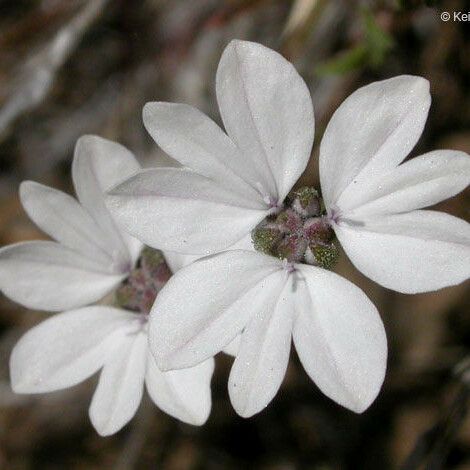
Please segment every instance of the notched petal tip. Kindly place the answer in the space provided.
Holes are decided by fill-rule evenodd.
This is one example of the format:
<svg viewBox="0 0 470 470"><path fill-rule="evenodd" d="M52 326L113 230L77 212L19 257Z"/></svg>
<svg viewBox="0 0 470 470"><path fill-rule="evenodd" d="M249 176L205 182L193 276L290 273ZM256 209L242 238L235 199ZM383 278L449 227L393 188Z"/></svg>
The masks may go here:
<svg viewBox="0 0 470 470"><path fill-rule="evenodd" d="M110 142L109 140L94 134L84 134L78 138L76 142L75 149L76 149L83 146L97 144L103 143Z"/></svg>
<svg viewBox="0 0 470 470"><path fill-rule="evenodd" d="M254 45L256 46L260 46L260 44L254 43L252 42L239 39L232 39L227 45L224 50L225 51L223 52L231 50L229 49L234 49L236 50L241 47L249 47Z"/></svg>
<svg viewBox="0 0 470 470"><path fill-rule="evenodd" d="M430 82L425 78L417 75L413 75L403 74L384 80L380 82L374 82L377 83L382 83L384 87L391 83L396 82L396 83L400 82L404 85L406 85L405 89L407 88L411 93L419 92L423 94L423 97L427 96L430 97ZM372 82L371 85L375 84Z"/></svg>
<svg viewBox="0 0 470 470"><path fill-rule="evenodd" d="M49 187L41 184L34 181L29 180L25 180L20 183L18 191L18 194L21 204L26 212L28 213L29 200L36 198L37 193L42 190L49 189Z"/></svg>
<svg viewBox="0 0 470 470"><path fill-rule="evenodd" d="M90 406L88 414L90 421L93 427L99 436L104 437L109 437L117 433L123 429L128 425L130 420L123 423L117 425L112 421L96 419L96 418L92 412Z"/></svg>
<svg viewBox="0 0 470 470"><path fill-rule="evenodd" d="M35 188L39 186L43 186L41 184L31 180L24 180L26 181L22 181L19 185L19 189L18 191L20 199L23 204L23 198L28 196Z"/></svg>
<svg viewBox="0 0 470 470"><path fill-rule="evenodd" d="M72 174L73 172L73 167L76 167L78 164L78 160L86 158L93 147L101 143L106 142L106 140L96 135L86 134L79 137L76 142L74 149L74 153L72 165Z"/></svg>
<svg viewBox="0 0 470 470"><path fill-rule="evenodd" d="M268 52L273 53L277 52L261 44L256 42L238 39L234 39L229 42L224 51L228 51L232 49L238 53L260 51Z"/></svg>
<svg viewBox="0 0 470 470"><path fill-rule="evenodd" d="M403 83L407 82L406 85L408 89L410 95L417 96L417 101L414 103L418 106L421 105L424 111L428 111L430 107L431 103L430 82L426 79L424 77L412 75L401 75L388 80L402 81ZM384 82L388 82L385 79Z"/></svg>
<svg viewBox="0 0 470 470"><path fill-rule="evenodd" d="M236 47L237 45L241 45L245 43L250 44L252 42L239 39L232 39L227 45L225 49L232 47Z"/></svg>
<svg viewBox="0 0 470 470"><path fill-rule="evenodd" d="M177 103L154 101L148 102L143 106L142 113L142 117L145 128L149 131L148 126L154 125L154 118L156 113L163 108L165 108L173 105Z"/></svg>

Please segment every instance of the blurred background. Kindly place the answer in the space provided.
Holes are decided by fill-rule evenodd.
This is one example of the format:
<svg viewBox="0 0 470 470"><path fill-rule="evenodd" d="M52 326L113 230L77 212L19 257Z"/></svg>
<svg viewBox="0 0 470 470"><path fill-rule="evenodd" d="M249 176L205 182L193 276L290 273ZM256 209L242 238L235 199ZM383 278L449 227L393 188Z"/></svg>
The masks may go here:
<svg viewBox="0 0 470 470"><path fill-rule="evenodd" d="M71 192L70 166L76 138L85 133L94 133L124 143L149 167L168 161L144 131L140 113L145 102L156 100L184 102L198 107L220 123L214 89L216 67L223 49L232 38L254 40L279 51L294 63L312 91L316 121L316 142L311 162L301 182L318 186L317 147L331 114L345 97L362 84L404 73L420 75L430 80L433 102L425 131L413 155L441 147L470 151L470 21L441 21L441 12L470 12L468 3L461 1L426 2L409 0L367 2L321 0L0 0L0 245L44 237L27 218L19 203L17 192L19 182L28 178ZM293 353L283 386L270 407L255 417L244 421L230 407L226 385L232 359L220 354L213 382L213 411L207 424L200 428L184 425L165 415L145 399L136 417L123 431L110 438L100 438L90 425L87 412L97 378L69 390L41 396L19 396L10 392L7 357L19 337L48 314L28 311L0 295L0 469L234 469L247 468L271 470L470 469L470 416L467 412L470 382L470 324L468 283L429 294L406 296L379 287L357 273L343 255L336 270L363 288L377 306L385 322L390 349L389 368L383 390L371 408L362 415L355 415L325 398L310 381ZM469 192L439 205L440 209L469 220Z"/></svg>

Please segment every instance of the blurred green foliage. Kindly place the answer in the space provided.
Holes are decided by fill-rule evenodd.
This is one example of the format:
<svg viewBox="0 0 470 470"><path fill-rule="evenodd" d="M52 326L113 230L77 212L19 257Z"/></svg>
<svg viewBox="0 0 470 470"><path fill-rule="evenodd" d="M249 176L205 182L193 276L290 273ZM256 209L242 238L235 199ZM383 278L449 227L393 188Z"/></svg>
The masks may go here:
<svg viewBox="0 0 470 470"><path fill-rule="evenodd" d="M394 42L392 36L377 23L373 14L368 8L361 9L361 18L363 34L360 43L345 51L341 52L332 58L318 65L316 69L316 73L321 76L328 75L342 75L351 71L369 67L375 69L379 68L384 62L388 54L394 46Z"/></svg>

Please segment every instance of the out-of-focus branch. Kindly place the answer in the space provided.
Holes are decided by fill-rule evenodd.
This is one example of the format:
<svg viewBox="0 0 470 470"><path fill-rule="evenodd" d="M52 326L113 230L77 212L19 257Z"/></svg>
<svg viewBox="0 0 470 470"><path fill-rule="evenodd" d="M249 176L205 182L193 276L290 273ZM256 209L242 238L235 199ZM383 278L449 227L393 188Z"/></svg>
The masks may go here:
<svg viewBox="0 0 470 470"><path fill-rule="evenodd" d="M411 453L401 468L404 470L416 470L421 467L427 470L437 470L442 469L455 437L468 412L470 396L469 376L470 370L470 360L467 358L455 367L454 371L459 377L462 383L459 390L445 415L431 428L421 435Z"/></svg>
<svg viewBox="0 0 470 470"><path fill-rule="evenodd" d="M308 20L313 11L318 4L320 0L296 0L292 7L288 18L282 34L288 36L294 31L302 27Z"/></svg>
<svg viewBox="0 0 470 470"><path fill-rule="evenodd" d="M41 49L31 54L26 60L12 80L13 88L6 101L0 110L0 137L4 135L16 118L40 104L50 90L57 72L69 57L88 28L100 14L108 0L90 0L69 23L59 30L51 40Z"/></svg>

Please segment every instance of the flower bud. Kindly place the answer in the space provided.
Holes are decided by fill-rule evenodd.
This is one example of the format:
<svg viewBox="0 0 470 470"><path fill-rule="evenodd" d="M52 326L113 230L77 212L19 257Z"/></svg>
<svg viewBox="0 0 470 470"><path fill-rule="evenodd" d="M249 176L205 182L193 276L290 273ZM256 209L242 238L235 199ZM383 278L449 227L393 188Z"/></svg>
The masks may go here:
<svg viewBox="0 0 470 470"><path fill-rule="evenodd" d="M300 216L305 217L319 216L321 213L321 205L319 195L317 191L312 187L305 186L293 192L293 200L291 206Z"/></svg>
<svg viewBox="0 0 470 470"><path fill-rule="evenodd" d="M253 230L251 234L255 250L259 251L266 254L273 254L276 246L282 239L282 234L281 232L274 223L268 223L270 222L260 225Z"/></svg>
<svg viewBox="0 0 470 470"><path fill-rule="evenodd" d="M276 251L279 258L287 260L289 262L303 262L305 252L307 248L308 244L307 240L300 234L293 234L287 236L281 241L277 247Z"/></svg>
<svg viewBox="0 0 470 470"><path fill-rule="evenodd" d="M333 242L335 235L328 218L322 215L324 211L321 199L315 189L311 187L303 187L289 194L283 210L276 215L270 215L252 231L252 238L255 250L274 256L291 263L305 263L329 269L334 265L338 257L338 251Z"/></svg>
<svg viewBox="0 0 470 470"><path fill-rule="evenodd" d="M320 267L326 269L332 269L336 263L339 257L339 253L338 249L334 243L331 243L327 245L322 245L310 244L307 249L305 253L305 259L306 263L312 265Z"/></svg>
<svg viewBox="0 0 470 470"><path fill-rule="evenodd" d="M286 209L278 214L274 223L281 232L286 233L292 233L297 231L301 229L302 225L302 219L294 210L290 209Z"/></svg>
<svg viewBox="0 0 470 470"><path fill-rule="evenodd" d="M323 244L328 244L333 241L334 237L334 232L329 222L325 218L321 217L314 217L306 220L303 227L305 235L309 242L313 242Z"/></svg>

